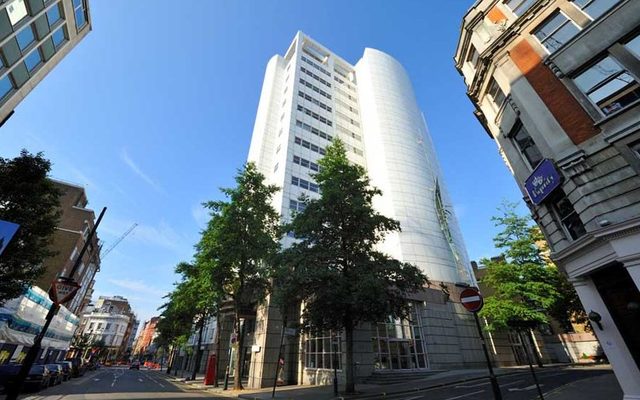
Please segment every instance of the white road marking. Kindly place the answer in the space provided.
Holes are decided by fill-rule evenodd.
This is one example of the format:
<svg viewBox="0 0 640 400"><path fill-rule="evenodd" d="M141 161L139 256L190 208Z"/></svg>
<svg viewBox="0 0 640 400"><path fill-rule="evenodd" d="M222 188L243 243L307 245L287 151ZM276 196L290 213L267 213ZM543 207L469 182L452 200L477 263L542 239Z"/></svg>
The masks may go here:
<svg viewBox="0 0 640 400"><path fill-rule="evenodd" d="M516 384L517 384L525 381L523 380L518 380L516 381L504 384L500 384L500 387L504 387Z"/></svg>
<svg viewBox="0 0 640 400"><path fill-rule="evenodd" d="M101 378L93 378L93 381L97 381L96 382L101 380L99 379Z"/></svg>
<svg viewBox="0 0 640 400"><path fill-rule="evenodd" d="M535 383L534 385L531 385L524 388L510 388L507 390L512 391L526 391L531 390L536 388L536 387ZM543 386L543 384L540 384L540 386Z"/></svg>
<svg viewBox="0 0 640 400"><path fill-rule="evenodd" d="M401 399L404 400L414 400L423 398L423 396L414 396L416 397L412 397Z"/></svg>
<svg viewBox="0 0 640 400"><path fill-rule="evenodd" d="M472 385L457 385L453 388L470 388L477 387L485 385L487 385L491 382L482 382L484 383L480 383Z"/></svg>
<svg viewBox="0 0 640 400"><path fill-rule="evenodd" d="M138 379L139 382L143 382L143 379L139 378Z"/></svg>
<svg viewBox="0 0 640 400"><path fill-rule="evenodd" d="M486 390L478 390L480 391L472 392L462 395L453 397L451 397L444 400L453 400L462 398L478 394L483 392Z"/></svg>

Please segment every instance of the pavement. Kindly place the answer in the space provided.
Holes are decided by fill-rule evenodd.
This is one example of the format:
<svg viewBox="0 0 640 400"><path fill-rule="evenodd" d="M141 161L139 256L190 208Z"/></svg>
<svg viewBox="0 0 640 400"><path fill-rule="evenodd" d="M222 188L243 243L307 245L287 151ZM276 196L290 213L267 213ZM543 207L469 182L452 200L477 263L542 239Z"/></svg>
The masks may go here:
<svg viewBox="0 0 640 400"><path fill-rule="evenodd" d="M420 399L439 400L469 399L480 400L491 400L495 398L485 369L467 369L442 372L422 379L391 385L357 384L357 395L334 395L332 386L282 386L277 388L275 398L290 400L382 399L391 400L416 400ZM556 365L543 368L536 368L536 374L539 381L541 390L545 399L582 400L611 400L622 399L622 393L610 367L606 365L578 366ZM499 368L494 371L504 400L522 400L538 398L537 388L528 367L514 367L512 368ZM250 400L262 400L271 399L272 388L256 389L248 389L238 392L203 385L202 380L186 381L182 379L171 378L177 385L197 390L206 391L219 398L226 397L240 398Z"/></svg>
<svg viewBox="0 0 640 400"><path fill-rule="evenodd" d="M262 400L271 399L271 388L257 389L247 389L240 392L202 385L202 377L193 381L167 375L165 371L151 370L129 370L125 367L112 367L89 372L85 376L39 392L22 396L23 400L40 400L181 399L195 398L224 399L231 397L252 400ZM442 372L417 380L390 385L358 384L356 388L358 393L354 395L333 395L333 386L282 386L277 388L275 398L291 400L349 400L364 399L401 400L494 400L492 388L485 369L471 370L458 370ZM609 365L583 366L563 366L536 367L536 374L545 400L622 400L622 393ZM538 398L537 388L528 368L500 368L495 370L503 400L532 400Z"/></svg>

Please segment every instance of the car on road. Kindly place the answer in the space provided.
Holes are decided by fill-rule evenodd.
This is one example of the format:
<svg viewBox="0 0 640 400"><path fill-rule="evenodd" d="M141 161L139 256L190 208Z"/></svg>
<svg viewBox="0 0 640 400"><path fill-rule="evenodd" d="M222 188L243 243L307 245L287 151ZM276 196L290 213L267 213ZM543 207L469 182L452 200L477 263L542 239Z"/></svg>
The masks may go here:
<svg viewBox="0 0 640 400"><path fill-rule="evenodd" d="M62 366L58 364L45 364L46 368L49 370L50 374L50 386L55 386L53 385L61 384L63 381L63 373Z"/></svg>
<svg viewBox="0 0 640 400"><path fill-rule="evenodd" d="M140 368L140 362L138 361L134 361L130 364L129 369L135 369L139 370Z"/></svg>
<svg viewBox="0 0 640 400"><path fill-rule="evenodd" d="M71 379L72 378L73 370L73 366L71 361L60 361L55 363L55 364L59 364L62 368L63 377L63 381L66 381Z"/></svg>
<svg viewBox="0 0 640 400"><path fill-rule="evenodd" d="M50 373L48 368L43 365L33 365L25 379L23 389L27 391L36 391L49 386L50 378ZM22 366L21 364L13 363L11 364L7 364L0 366L0 387L6 391L8 391L15 383L18 374Z"/></svg>

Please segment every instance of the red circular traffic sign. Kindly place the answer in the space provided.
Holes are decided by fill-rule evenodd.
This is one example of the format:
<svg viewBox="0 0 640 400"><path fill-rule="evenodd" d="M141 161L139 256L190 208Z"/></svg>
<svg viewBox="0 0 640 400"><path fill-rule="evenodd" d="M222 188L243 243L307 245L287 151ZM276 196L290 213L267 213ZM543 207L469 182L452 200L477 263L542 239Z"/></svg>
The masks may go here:
<svg viewBox="0 0 640 400"><path fill-rule="evenodd" d="M473 312L477 312L481 310L483 306L483 297L477 289L471 288L466 288L461 292L460 296L460 300L462 304L468 311Z"/></svg>

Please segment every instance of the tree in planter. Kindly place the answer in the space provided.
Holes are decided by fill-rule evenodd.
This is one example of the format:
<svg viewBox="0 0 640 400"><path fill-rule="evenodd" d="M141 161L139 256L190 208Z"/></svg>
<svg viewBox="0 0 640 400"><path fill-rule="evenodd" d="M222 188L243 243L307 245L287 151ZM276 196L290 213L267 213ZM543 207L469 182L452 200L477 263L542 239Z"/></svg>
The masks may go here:
<svg viewBox="0 0 640 400"><path fill-rule="evenodd" d="M40 153L33 155L22 149L20 156L13 159L0 158L0 220L10 221L21 225L16 234L0 257L0 306L7 300L17 297L40 276L44 259L54 254L48 247L60 215L59 204L60 193L47 177L52 164Z"/></svg>
<svg viewBox="0 0 640 400"><path fill-rule="evenodd" d="M503 252L501 256L490 259L482 259L481 263L487 268L487 272L481 281L492 289L493 293L485 298L485 305L480 315L488 319L488 330L509 329L509 322L524 321L545 324L549 322L549 316L555 317L560 321L565 321L568 311L560 309L568 304L573 308L572 312L576 311L575 291L563 283L567 280L560 275L558 269L543 254L546 244L541 232L537 226L532 226L530 218L518 215L515 210L517 205L513 203L504 203L499 209L502 215L491 218L503 230L494 237L494 245ZM530 330L526 330L529 340L533 345L533 338ZM538 353L534 351L538 365L542 365Z"/></svg>
<svg viewBox="0 0 640 400"><path fill-rule="evenodd" d="M398 317L407 316L409 309L406 295L423 289L429 280L416 266L400 262L374 249L388 232L401 231L399 222L376 213L372 205L373 198L381 193L378 189L372 188L363 167L349 163L342 142L335 139L319 163L321 169L314 177L318 183L322 195L316 200L305 199L305 209L297 214L286 228L299 240L281 254L276 275L277 286L274 292L274 299L284 306L293 299L303 302L304 307L302 315L303 326L306 331L336 330L345 332L346 346L346 393L355 392L353 364L353 335L355 327L362 322L377 323L391 316Z"/></svg>
<svg viewBox="0 0 640 400"><path fill-rule="evenodd" d="M244 314L255 309L257 305L265 299L270 289L271 267L273 260L279 249L279 215L270 203L273 194L279 189L275 186L266 185L264 176L259 172L253 163L247 163L236 177L236 187L222 190L229 200L208 202L204 204L210 210L211 218L197 247L196 259L203 263L208 263L212 285L230 301L235 315L234 328L238 336L238 350L235 355L234 390L242 389L241 377L242 367L242 351L244 343L244 336L241 331L241 319Z"/></svg>

